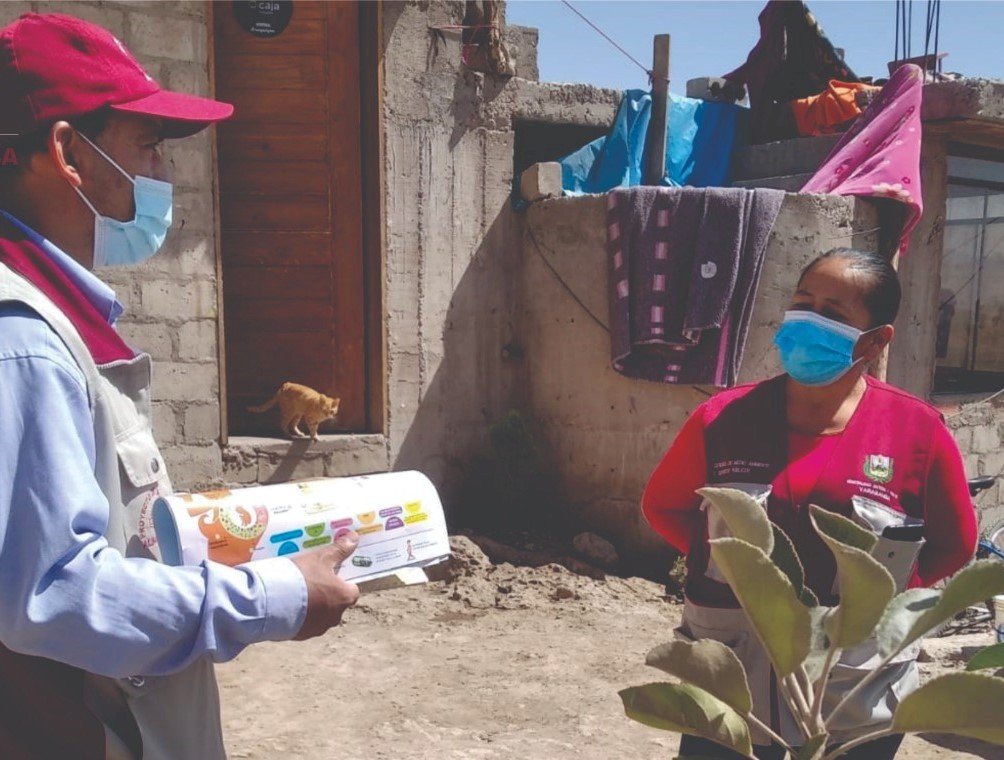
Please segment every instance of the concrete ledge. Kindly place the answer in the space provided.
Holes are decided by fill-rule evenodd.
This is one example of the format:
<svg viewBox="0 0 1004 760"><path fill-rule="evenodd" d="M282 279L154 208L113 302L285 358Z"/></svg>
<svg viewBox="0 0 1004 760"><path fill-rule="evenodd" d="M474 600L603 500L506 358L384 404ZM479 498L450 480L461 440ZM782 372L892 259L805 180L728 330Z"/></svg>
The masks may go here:
<svg viewBox="0 0 1004 760"><path fill-rule="evenodd" d="M815 172L843 135L837 134L814 137L796 138L746 147L736 150L733 159L733 179L738 181L753 180L768 177L780 177Z"/></svg>
<svg viewBox="0 0 1004 760"><path fill-rule="evenodd" d="M750 179L733 182L732 186L750 189L755 188L769 188L781 190L792 193L798 193L814 175L814 172L803 173L784 176L774 176L757 179Z"/></svg>
<svg viewBox="0 0 1004 760"><path fill-rule="evenodd" d="M386 436L375 434L361 435L321 435L318 441L255 437L231 437L227 445L222 448L223 479L231 484L274 483L317 477L338 477L388 471L389 467L388 442Z"/></svg>
<svg viewBox="0 0 1004 760"><path fill-rule="evenodd" d="M1004 82L984 79L966 79L950 82L939 82L926 85L923 91L922 120L927 121L946 119L979 119L1000 120L1004 119Z"/></svg>
<svg viewBox="0 0 1004 760"><path fill-rule="evenodd" d="M475 105L475 115L472 124L494 130L510 130L515 121L524 121L604 127L611 125L621 100L622 92L583 84L566 84L531 81L517 76L506 80L476 75L477 89L481 94Z"/></svg>

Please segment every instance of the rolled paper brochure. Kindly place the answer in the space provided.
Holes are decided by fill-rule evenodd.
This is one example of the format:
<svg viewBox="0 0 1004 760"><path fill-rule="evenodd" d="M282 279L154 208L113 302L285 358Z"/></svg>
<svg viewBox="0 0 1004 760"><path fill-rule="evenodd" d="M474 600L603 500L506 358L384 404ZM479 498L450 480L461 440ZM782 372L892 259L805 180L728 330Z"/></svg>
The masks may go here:
<svg viewBox="0 0 1004 760"><path fill-rule="evenodd" d="M358 583L397 575L403 584L415 582L416 573L406 568L424 568L444 562L451 555L443 507L435 487L422 473L411 471L345 478L334 478L193 493L180 493L157 498L153 510L154 525L163 561L170 565L198 565L208 560L232 566L250 562L323 549L351 530L359 534L359 544L353 555L341 567L339 576Z"/></svg>

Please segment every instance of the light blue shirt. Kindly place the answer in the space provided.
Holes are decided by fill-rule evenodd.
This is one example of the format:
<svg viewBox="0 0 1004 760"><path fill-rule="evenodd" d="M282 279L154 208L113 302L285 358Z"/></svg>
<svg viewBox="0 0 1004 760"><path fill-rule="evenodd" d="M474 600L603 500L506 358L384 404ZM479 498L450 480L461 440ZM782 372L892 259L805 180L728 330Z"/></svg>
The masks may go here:
<svg viewBox="0 0 1004 760"><path fill-rule="evenodd" d="M127 558L108 546L104 537L110 509L95 477L95 439L83 375L53 329L26 305L0 303L0 642L14 651L49 658L106 676L161 675L177 672L204 655L221 662L235 657L245 646L261 641L290 639L299 631L306 613L307 589L301 572L287 559L264 560L234 568L212 563L177 569L143 558ZM11 218L57 264L112 324L123 311L112 290L54 245Z"/></svg>

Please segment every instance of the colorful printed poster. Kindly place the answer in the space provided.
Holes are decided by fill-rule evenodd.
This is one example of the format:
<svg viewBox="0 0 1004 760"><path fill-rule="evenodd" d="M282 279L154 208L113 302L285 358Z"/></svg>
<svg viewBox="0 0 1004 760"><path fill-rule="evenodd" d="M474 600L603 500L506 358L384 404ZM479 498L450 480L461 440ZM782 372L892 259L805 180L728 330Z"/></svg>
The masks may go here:
<svg viewBox="0 0 1004 760"><path fill-rule="evenodd" d="M438 564L450 556L447 527L440 499L433 484L420 472L402 472L346 478L336 478L195 493L180 493L158 499L154 506L154 524L164 563L175 565L199 565L207 560L233 566L260 559L292 555L329 546L343 533L353 530L361 537L356 551L338 573L343 579L362 582L397 574L404 568L420 568Z"/></svg>

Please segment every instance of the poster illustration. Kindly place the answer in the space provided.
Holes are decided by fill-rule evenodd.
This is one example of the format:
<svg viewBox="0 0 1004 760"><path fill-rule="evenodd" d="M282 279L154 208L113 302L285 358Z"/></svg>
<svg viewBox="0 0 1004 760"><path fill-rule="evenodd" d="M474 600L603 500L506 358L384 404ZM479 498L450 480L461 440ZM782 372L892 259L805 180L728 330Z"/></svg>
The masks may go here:
<svg viewBox="0 0 1004 760"><path fill-rule="evenodd" d="M197 565L207 560L233 566L260 559L292 555L329 546L342 534L353 530L361 537L356 551L338 574L357 583L387 576L407 567L427 567L447 559L450 553L446 522L439 496L431 482L420 472L402 472L347 478L334 478L196 493L181 493L159 498L154 506L154 525L164 561L172 565Z"/></svg>

